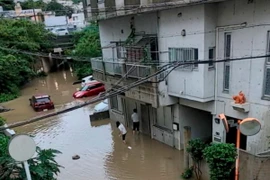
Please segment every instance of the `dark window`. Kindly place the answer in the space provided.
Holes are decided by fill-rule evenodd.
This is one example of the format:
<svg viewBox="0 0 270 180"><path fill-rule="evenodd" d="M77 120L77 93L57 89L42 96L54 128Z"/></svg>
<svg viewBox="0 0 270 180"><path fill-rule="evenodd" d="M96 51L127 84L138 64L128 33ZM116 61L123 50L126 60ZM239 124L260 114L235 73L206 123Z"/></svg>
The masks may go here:
<svg viewBox="0 0 270 180"><path fill-rule="evenodd" d="M37 104L38 103L42 103L45 102L46 103L50 102L50 99L48 98L40 98L36 99Z"/></svg>
<svg viewBox="0 0 270 180"><path fill-rule="evenodd" d="M117 96L113 96L111 99L111 109L118 110L119 110L118 101L118 100Z"/></svg>
<svg viewBox="0 0 270 180"><path fill-rule="evenodd" d="M270 98L270 57L267 57L266 60L265 74L264 81L264 89L263 94L264 92L263 96L269 98ZM267 39L266 54L270 55L270 31L268 31L267 34Z"/></svg>
<svg viewBox="0 0 270 180"><path fill-rule="evenodd" d="M210 48L209 51L209 57L208 57L210 62L209 63L209 67L214 67L214 62L213 62L215 58L215 48Z"/></svg>
<svg viewBox="0 0 270 180"><path fill-rule="evenodd" d="M230 62L225 62L224 65L224 73L223 82L224 80L223 85L223 91L229 91L230 85ZM230 59L231 57L231 33L225 33L224 40L224 58L226 59Z"/></svg>

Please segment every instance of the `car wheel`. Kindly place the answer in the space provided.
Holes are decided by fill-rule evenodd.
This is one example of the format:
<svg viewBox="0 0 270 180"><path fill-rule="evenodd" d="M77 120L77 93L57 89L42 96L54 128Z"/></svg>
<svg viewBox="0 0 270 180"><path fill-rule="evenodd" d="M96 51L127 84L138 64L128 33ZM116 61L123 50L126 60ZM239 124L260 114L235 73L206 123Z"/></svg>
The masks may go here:
<svg viewBox="0 0 270 180"><path fill-rule="evenodd" d="M37 113L38 109L38 108L34 108L34 109Z"/></svg>
<svg viewBox="0 0 270 180"><path fill-rule="evenodd" d="M55 109L55 106L53 104L52 109Z"/></svg>

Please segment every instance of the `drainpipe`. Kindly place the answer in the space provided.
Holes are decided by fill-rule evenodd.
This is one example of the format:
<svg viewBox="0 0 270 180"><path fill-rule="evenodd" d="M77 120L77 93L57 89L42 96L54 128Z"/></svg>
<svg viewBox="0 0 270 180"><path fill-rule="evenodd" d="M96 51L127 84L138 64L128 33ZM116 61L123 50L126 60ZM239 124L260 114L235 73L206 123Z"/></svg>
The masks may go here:
<svg viewBox="0 0 270 180"><path fill-rule="evenodd" d="M247 22L242 22L244 23L231 25L221 26L217 26L216 29L216 61L218 60L219 54L219 30L224 29L224 30L230 28L242 28L247 26ZM215 81L214 85L216 86L214 86L215 90L214 88L215 94L215 110L214 115L217 115L217 97L218 87L217 89L218 83L218 70L217 65L216 63L215 72Z"/></svg>

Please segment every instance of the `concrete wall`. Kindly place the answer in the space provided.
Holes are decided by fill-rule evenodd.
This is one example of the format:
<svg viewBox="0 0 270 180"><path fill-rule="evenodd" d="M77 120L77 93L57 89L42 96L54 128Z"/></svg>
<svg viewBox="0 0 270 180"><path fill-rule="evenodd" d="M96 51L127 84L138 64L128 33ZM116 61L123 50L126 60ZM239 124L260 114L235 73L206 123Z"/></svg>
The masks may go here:
<svg viewBox="0 0 270 180"><path fill-rule="evenodd" d="M268 149L268 143L267 136L269 135L270 127L270 119L269 108L270 102L266 100L262 100L263 93L264 71L265 58L259 59L241 61L231 62L230 87L231 87L228 93L223 93L223 63L217 64L218 84L217 86L218 90L218 109L219 109L218 113L224 113L229 116L236 118L240 118L253 117L258 119L262 124L262 129L259 134L248 138L247 143L247 150L253 153L257 153ZM220 59L224 58L224 32L232 32L232 50L231 55L233 57L256 56L266 54L266 47L267 33L270 29L270 21L269 17L270 13L270 1L264 0L258 0L248 4L246 0L240 0L236 1L230 1L218 4L218 25L221 26L236 24L247 22L247 27L239 29L227 29L219 32L218 57ZM232 100L232 96L237 94L241 90L245 93L247 100L250 105L250 109L249 113L241 113L234 110L231 105Z"/></svg>
<svg viewBox="0 0 270 180"><path fill-rule="evenodd" d="M191 137L192 139L196 138L205 139L211 138L212 132L212 117L211 113L188 107L180 105L181 106L176 106L174 107L174 111L179 111L180 133L180 144L181 150L183 147L183 140L184 142L183 136L184 138L183 128L186 126L190 126L191 128ZM176 110L177 107L180 110Z"/></svg>
<svg viewBox="0 0 270 180"><path fill-rule="evenodd" d="M199 54L199 60L205 59L208 55L208 50L215 42L215 38L214 34L207 34L201 33L215 25L215 18L211 17L216 13L207 10L215 8L211 5L199 5L197 6L192 6L166 10L159 12L159 42L160 60L164 62L169 62L169 57L168 48L198 48ZM167 86L169 95L182 98L204 102L210 101L214 99L214 71L208 71L208 65L199 64L198 69L189 70L178 68L171 73L168 78L168 84ZM186 36L182 36L181 32L184 28L186 31ZM206 37L208 41L205 41Z"/></svg>

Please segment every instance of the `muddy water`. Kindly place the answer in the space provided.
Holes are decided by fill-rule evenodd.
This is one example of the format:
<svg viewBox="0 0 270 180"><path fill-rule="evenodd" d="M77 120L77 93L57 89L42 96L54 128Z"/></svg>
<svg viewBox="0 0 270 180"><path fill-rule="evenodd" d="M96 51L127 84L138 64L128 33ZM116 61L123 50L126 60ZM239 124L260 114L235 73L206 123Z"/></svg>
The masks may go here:
<svg viewBox="0 0 270 180"><path fill-rule="evenodd" d="M115 127L114 123L109 120L105 120L96 122L90 122L89 115L92 111L94 104L77 110L16 129L17 133L28 133L34 135L35 142L42 148L53 148L63 152L57 157L57 161L64 167L58 177L59 180L100 180L113 179L126 180L130 179L151 180L153 179L160 180L180 179L180 175L182 171L182 153L147 137L143 135L137 135L133 136L131 130L128 131L127 140L127 145L124 145L118 136L118 132ZM52 99L55 103L57 108L62 108L79 102L73 100L72 94L79 85L71 85L76 79L69 71L62 71L36 80L27 85L22 91L22 96L15 100L2 105L14 109L13 111L1 114L3 116L7 118L9 123L23 120L44 112L37 113L33 111L29 105L28 100L31 95L43 93L51 95ZM74 161L71 157L76 154L80 155L81 159ZM129 145L133 149L128 149Z"/></svg>

